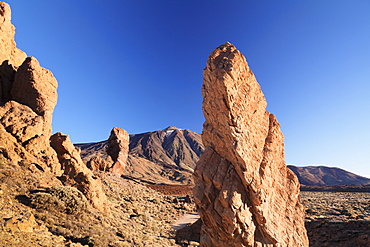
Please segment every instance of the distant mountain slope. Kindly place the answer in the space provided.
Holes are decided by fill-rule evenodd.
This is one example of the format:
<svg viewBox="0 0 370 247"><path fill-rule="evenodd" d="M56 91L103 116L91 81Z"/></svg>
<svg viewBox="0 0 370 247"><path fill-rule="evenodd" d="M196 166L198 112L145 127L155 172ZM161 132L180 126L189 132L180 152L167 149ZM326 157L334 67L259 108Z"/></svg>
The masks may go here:
<svg viewBox="0 0 370 247"><path fill-rule="evenodd" d="M106 150L108 146L108 141L102 141L100 142L94 143L74 144L77 147L81 149L81 156L85 164L92 158L96 156L98 156L105 159L108 159L108 155L106 152Z"/></svg>
<svg viewBox="0 0 370 247"><path fill-rule="evenodd" d="M172 126L162 130L138 134L130 135L129 155L128 162L126 167L125 176L149 183L176 183L187 184L192 183L192 173L200 156L204 150L200 134L184 129L179 129ZM86 164L92 157L99 157L105 159L110 159L105 151L108 145L108 141L104 141L96 143L76 144L81 150L81 156Z"/></svg>
<svg viewBox="0 0 370 247"><path fill-rule="evenodd" d="M312 166L300 167L289 165L287 166L296 174L298 178L300 183L304 185L340 185L344 184L353 185L361 185L370 184L370 179L357 175L339 168L334 167L318 166Z"/></svg>
<svg viewBox="0 0 370 247"><path fill-rule="evenodd" d="M160 164L164 166L180 168L192 172L195 167L200 155L203 153L204 149L201 139L201 135L185 129L178 129L175 127L169 127L164 130L133 135L130 136L130 154L134 154L140 157L145 158L153 162Z"/></svg>
<svg viewBox="0 0 370 247"><path fill-rule="evenodd" d="M162 183L171 184L188 184L192 183L192 173L200 156L204 150L200 134L184 129L180 129L171 126L163 130L156 131L139 134L130 135L129 155L128 162L124 176L152 184L158 184ZM289 165L288 166L297 176L302 185L340 185L344 184L351 185L361 185L370 184L370 179L354 174L339 168L320 166L314 166L300 167ZM81 144L76 144L81 150L81 156L86 164L91 158L98 157L109 161L110 159L106 152L108 144L107 140L102 142Z"/></svg>

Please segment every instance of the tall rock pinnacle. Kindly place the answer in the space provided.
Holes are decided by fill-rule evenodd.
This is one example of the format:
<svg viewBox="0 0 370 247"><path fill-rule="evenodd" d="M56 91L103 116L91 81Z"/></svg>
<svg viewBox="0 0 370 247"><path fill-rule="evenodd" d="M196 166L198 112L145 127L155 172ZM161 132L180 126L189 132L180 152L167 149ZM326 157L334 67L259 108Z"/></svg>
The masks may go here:
<svg viewBox="0 0 370 247"><path fill-rule="evenodd" d="M16 67L18 67L22 64L26 57L26 54L22 51L20 49L16 48L16 44L14 40L15 33L15 29L11 22L11 11L10 6L6 3L0 1L0 35L1 39L0 54L0 62L7 60L9 61L9 63Z"/></svg>
<svg viewBox="0 0 370 247"><path fill-rule="evenodd" d="M110 138L109 136L108 143L107 152L110 156L112 159L114 163L109 168L110 172L111 172L118 175L123 175L123 173L125 169L127 163L129 150L129 136L128 132L123 129L116 127L114 127L111 131Z"/></svg>
<svg viewBox="0 0 370 247"><path fill-rule="evenodd" d="M298 178L285 166L283 136L275 116L266 111L266 101L258 83L248 65L244 56L231 43L225 43L211 53L204 71L203 98L203 111L206 120L203 127L202 139L206 149L199 161L194 173L195 186L194 191L195 199L203 224L201 232L201 245L209 247L232 246L308 246L308 240L304 224L304 208L300 203Z"/></svg>

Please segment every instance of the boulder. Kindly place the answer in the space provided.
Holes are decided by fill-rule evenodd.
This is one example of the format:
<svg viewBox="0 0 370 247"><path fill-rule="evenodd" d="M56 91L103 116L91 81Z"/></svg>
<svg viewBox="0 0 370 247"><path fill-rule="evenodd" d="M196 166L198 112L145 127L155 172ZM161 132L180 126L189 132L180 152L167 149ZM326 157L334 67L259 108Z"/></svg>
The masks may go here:
<svg viewBox="0 0 370 247"><path fill-rule="evenodd" d="M27 57L15 74L14 82L11 91L12 99L24 105L28 106L38 115L43 117L44 121L44 126L43 133L49 136L51 132L52 114L57 102L57 88L58 84L52 73L48 70L40 66L40 65L36 58L32 57Z"/></svg>
<svg viewBox="0 0 370 247"><path fill-rule="evenodd" d="M283 135L280 130L280 126L275 117L266 110L266 101L253 73L249 67L244 56L231 43L225 43L212 52L204 70L204 83L202 88L203 98L203 111L206 120L203 127L202 137L205 150L198 163L194 173L195 186L194 191L194 200L203 223L200 238L201 246L308 246L308 240L306 230L304 226L304 208L300 202L298 178L286 166L284 159Z"/></svg>

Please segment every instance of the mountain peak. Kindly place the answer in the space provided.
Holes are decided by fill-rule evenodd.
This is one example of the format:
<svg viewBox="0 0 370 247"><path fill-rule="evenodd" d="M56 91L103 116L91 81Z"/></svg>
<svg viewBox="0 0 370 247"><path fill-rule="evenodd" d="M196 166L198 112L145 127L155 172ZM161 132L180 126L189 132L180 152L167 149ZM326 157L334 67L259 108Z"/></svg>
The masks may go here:
<svg viewBox="0 0 370 247"><path fill-rule="evenodd" d="M174 126L170 126L166 128L162 131L178 130L180 130L180 129Z"/></svg>

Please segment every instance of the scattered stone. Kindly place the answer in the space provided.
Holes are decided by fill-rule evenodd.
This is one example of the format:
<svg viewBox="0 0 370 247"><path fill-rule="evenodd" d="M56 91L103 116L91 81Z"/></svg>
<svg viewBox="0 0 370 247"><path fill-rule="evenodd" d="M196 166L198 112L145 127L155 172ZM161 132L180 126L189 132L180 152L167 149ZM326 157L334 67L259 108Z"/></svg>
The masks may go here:
<svg viewBox="0 0 370 247"><path fill-rule="evenodd" d="M36 224L35 218L33 214L29 212L26 212L19 215L13 217L5 221L5 228L12 232L33 232L35 227L37 227L37 222Z"/></svg>

